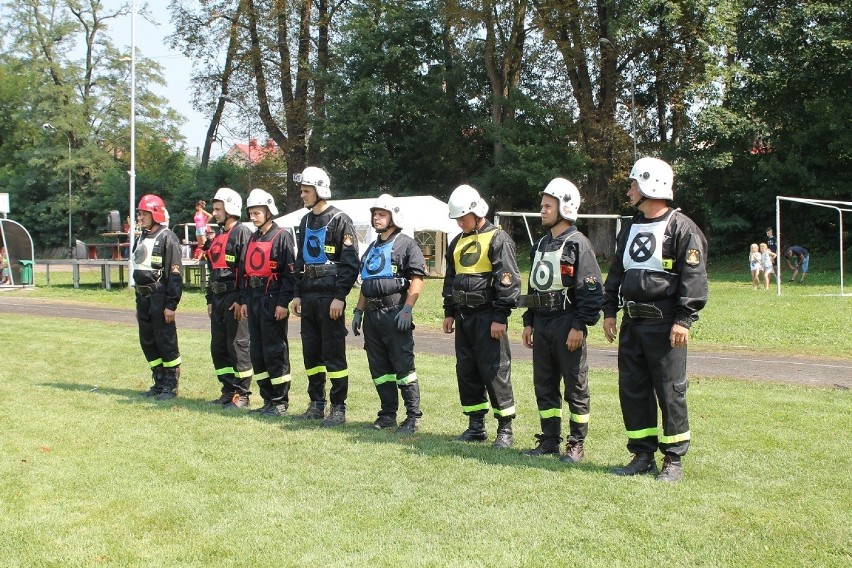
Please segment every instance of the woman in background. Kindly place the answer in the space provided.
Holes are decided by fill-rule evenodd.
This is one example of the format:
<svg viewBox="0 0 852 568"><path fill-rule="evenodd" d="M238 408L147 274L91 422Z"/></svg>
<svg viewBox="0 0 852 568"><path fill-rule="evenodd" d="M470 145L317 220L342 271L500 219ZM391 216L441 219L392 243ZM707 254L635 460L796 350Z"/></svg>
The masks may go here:
<svg viewBox="0 0 852 568"><path fill-rule="evenodd" d="M204 253L204 245L206 241L207 224L213 217L213 215L205 210L206 202L203 200L199 200L196 204L196 208L194 216L195 231L197 246L193 257L197 259L202 257Z"/></svg>

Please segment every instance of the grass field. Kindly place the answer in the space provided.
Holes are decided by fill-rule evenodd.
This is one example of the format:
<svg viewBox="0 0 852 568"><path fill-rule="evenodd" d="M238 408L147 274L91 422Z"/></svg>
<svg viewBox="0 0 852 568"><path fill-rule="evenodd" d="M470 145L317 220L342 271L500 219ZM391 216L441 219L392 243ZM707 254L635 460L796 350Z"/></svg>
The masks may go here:
<svg viewBox="0 0 852 568"><path fill-rule="evenodd" d="M459 410L451 357L420 356L418 362L425 416L421 434L407 438L363 428L374 419L378 403L361 350L350 350L349 425L329 431L291 419L269 420L220 411L203 403L219 392L211 370L206 332L179 331L184 365L180 397L172 402L155 404L135 395L150 383L134 327L86 321L1 315L0 428L5 433L0 478L0 565L7 566L660 566L849 566L852 561L852 502L849 392L692 377L689 398L694 440L681 484L663 485L650 478L615 478L607 470L627 460L614 372L591 372L592 414L586 461L578 467L450 441L466 424ZM519 418L516 422L517 449L529 448L538 429L529 364L519 363L513 368ZM300 412L307 404L299 341L291 341L294 376L291 407ZM740 289L719 291L733 305ZM767 298L749 290L740 292L743 298ZM701 333L706 336L714 317L708 316ZM799 325L806 314L794 303Z"/></svg>
<svg viewBox="0 0 852 568"><path fill-rule="evenodd" d="M690 348L696 350L765 352L792 355L849 359L852 352L852 333L847 332L852 317L852 297L831 296L839 292L839 272L813 270L805 285L789 285L785 282L782 296L778 297L774 291L752 290L750 274L741 268L736 259L724 259L709 266L710 286L710 299L698 322L692 328ZM72 288L70 273L51 273L51 287L45 287L45 274L37 274L37 288L26 293L32 296L64 301L87 302L114 306L133 307L133 291L126 288L116 288L110 291L99 289L100 270L81 272L84 285L79 291ZM440 329L443 316L440 279L428 279L415 311L416 324L425 328ZM179 312L206 313L205 295L197 287L186 289ZM510 321L510 332L514 340L519 340L522 329L520 310L515 310ZM599 346L606 344L601 326L590 331L589 344ZM358 291L354 289L348 307L354 306ZM852 277L847 276L847 293L852 292Z"/></svg>

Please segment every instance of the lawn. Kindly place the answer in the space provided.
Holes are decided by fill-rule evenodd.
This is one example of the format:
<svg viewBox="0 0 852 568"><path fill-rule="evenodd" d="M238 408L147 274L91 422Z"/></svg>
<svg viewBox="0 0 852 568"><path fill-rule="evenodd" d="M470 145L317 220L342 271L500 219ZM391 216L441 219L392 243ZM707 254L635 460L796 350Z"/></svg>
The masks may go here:
<svg viewBox="0 0 852 568"><path fill-rule="evenodd" d="M206 332L179 331L184 363L180 398L157 404L135 395L148 386L149 375L132 326L87 321L0 315L0 344L5 352L0 370L0 427L6 434L0 466L0 564L11 566L255 566L259 565L400 566L849 566L852 561L852 506L849 392L691 376L689 396L694 441L680 485L662 485L649 478L615 478L607 470L627 460L614 372L591 372L592 414L586 461L578 466L449 441L463 428L450 357L418 356L425 417L421 434L407 438L367 429L378 406L362 350L349 350L351 385L347 427L328 431L290 418L279 420L259 419L241 412L225 413L204 403L219 390L212 374ZM528 363L517 363L514 372L519 418L516 425L517 450L529 447L538 428ZM307 404L299 341L294 339L292 408L299 413ZM742 297L766 298L749 290Z"/></svg>
<svg viewBox="0 0 852 568"><path fill-rule="evenodd" d="M710 299L698 322L692 328L690 350L759 352L798 356L849 359L852 352L852 334L847 331L852 318L852 297L839 297L839 272L813 270L805 285L788 285L785 281L782 296L777 296L774 291L752 290L750 275L735 259L723 259L709 266L710 286ZM117 287L110 291L99 289L100 271L81 270L83 288L76 290L71 286L70 272L51 272L51 287L45 286L45 274L36 274L37 288L26 293L31 296L62 301L82 302L131 308L133 304L133 290ZM443 316L440 279L428 279L415 311L417 326L440 330ZM198 287L186 289L179 312L206 313L205 295ZM510 334L514 340L521 340L521 310L515 310L510 321ZM601 346L606 344L601 327L591 329L589 339L590 345ZM349 308L354 307L358 292L356 288L349 297ZM852 278L847 276L847 293L852 292ZM519 253L519 258L529 264L526 255ZM837 266L836 262L825 261L827 266ZM608 267L603 265L604 276Z"/></svg>

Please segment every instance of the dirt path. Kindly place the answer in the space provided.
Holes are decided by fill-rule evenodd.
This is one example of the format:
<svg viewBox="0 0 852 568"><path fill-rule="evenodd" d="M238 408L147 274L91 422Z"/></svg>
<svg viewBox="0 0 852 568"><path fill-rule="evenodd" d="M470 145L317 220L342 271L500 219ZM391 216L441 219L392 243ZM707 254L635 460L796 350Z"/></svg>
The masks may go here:
<svg viewBox="0 0 852 568"><path fill-rule="evenodd" d="M721 353L691 349L688 358L688 372L690 376L715 377L726 377L831 388L852 389L852 362L845 360L830 360L783 357L770 358L746 352L740 353ZM113 308L30 298L24 293L2 293L0 297L0 313L31 315L37 317L61 317L87 319L135 325L135 315L132 308ZM415 335L416 352L453 356L454 348L451 338L441 332L416 330ZM591 369L617 369L617 353L614 346L610 348L589 347L588 358ZM206 316L182 313L178 311L178 327L182 329L209 330L209 321ZM513 342L512 353L515 360L531 361L531 350L525 348L522 344ZM300 318L293 317L290 321L290 337L299 338ZM363 339L350 334L347 340L350 347L362 347Z"/></svg>

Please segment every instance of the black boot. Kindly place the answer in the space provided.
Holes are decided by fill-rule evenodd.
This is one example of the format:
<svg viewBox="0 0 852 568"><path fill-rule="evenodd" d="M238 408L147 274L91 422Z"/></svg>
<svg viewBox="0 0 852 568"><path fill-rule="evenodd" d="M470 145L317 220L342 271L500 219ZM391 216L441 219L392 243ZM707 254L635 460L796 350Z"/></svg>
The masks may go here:
<svg viewBox="0 0 852 568"><path fill-rule="evenodd" d="M397 421L395 416L387 415L379 415L375 421L369 426L370 429L383 430L397 427Z"/></svg>
<svg viewBox="0 0 852 568"><path fill-rule="evenodd" d="M321 420L325 418L325 413L326 401L311 401L305 412L298 417L302 419L313 420Z"/></svg>
<svg viewBox="0 0 852 568"><path fill-rule="evenodd" d="M329 415L322 421L321 426L324 427L332 427L345 424L346 420L346 408L344 403L340 405L332 405Z"/></svg>
<svg viewBox="0 0 852 568"><path fill-rule="evenodd" d="M513 443L512 418L498 418L498 427L495 440L492 444L492 448L497 449L506 449L512 447Z"/></svg>
<svg viewBox="0 0 852 568"><path fill-rule="evenodd" d="M418 432L420 428L420 424L421 418L417 417L412 417L410 416L405 419L396 432L401 435L412 435Z"/></svg>
<svg viewBox="0 0 852 568"><path fill-rule="evenodd" d="M538 456L554 454L559 454L559 447L560 441L559 437L546 436L545 434L536 434L535 437L537 440L535 448L522 452L522 455L527 456Z"/></svg>
<svg viewBox="0 0 852 568"><path fill-rule="evenodd" d="M654 458L654 454L650 452L638 452L634 454L632 459L626 466L612 469L612 473L619 476L630 476L640 474L657 474L658 470Z"/></svg>
<svg viewBox="0 0 852 568"><path fill-rule="evenodd" d="M162 384L162 374L163 368L159 366L152 368L152 375L153 385L146 391L139 394L144 397L155 397L161 392Z"/></svg>
<svg viewBox="0 0 852 568"><path fill-rule="evenodd" d="M217 399L210 400L208 404L215 405L219 405L224 406L231 402L234 394L224 388L223 388L220 395Z"/></svg>
<svg viewBox="0 0 852 568"><path fill-rule="evenodd" d="M234 393L228 403L223 405L223 408L228 410L232 409L247 408L250 404L249 394L244 394Z"/></svg>
<svg viewBox="0 0 852 568"><path fill-rule="evenodd" d="M161 391L156 397L156 401L163 401L172 399L176 397L178 393L178 389L180 372L180 366L169 368L163 368L163 383Z"/></svg>
<svg viewBox="0 0 852 568"><path fill-rule="evenodd" d="M484 415L480 414L469 416L469 427L459 436L454 440L462 442L484 441L488 438L485 430Z"/></svg>
<svg viewBox="0 0 852 568"><path fill-rule="evenodd" d="M249 413L256 414L264 414L273 406L272 402L268 400L264 400L264 404L260 408L256 408L249 411Z"/></svg>
<svg viewBox="0 0 852 568"><path fill-rule="evenodd" d="M673 483L681 480L683 476L681 456L673 456L665 455L661 472L655 478L657 481Z"/></svg>

